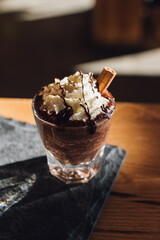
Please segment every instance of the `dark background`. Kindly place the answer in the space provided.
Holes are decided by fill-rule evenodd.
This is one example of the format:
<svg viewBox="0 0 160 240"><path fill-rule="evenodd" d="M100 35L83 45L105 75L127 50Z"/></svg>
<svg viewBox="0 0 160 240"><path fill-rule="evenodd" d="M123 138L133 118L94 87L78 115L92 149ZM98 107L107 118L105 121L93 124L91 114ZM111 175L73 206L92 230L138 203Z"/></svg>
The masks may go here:
<svg viewBox="0 0 160 240"><path fill-rule="evenodd" d="M94 23L93 19L97 5L103 0L98 0L96 5L93 9L78 13L68 15L52 17L29 21L21 19L22 12L19 11L0 13L0 81L1 85L0 90L0 97L9 97L32 98L38 89L42 86L52 81L54 77L62 78L73 73L75 65L82 63L110 57L125 55L126 54L140 52L144 50L155 48L160 46L160 41L159 26L156 25L156 31L154 25L156 21L160 20L160 6L159 1L142 1L141 17L141 25L143 36L137 37L133 42L120 40L109 42L105 39L103 43L96 35L94 31ZM160 102L160 96L159 92L160 86L160 76L153 77L149 76L129 76L117 75L116 79L109 88L118 101L151 102ZM100 10L97 10L100 17L102 16ZM109 5L111 0L105 0ZM112 24L112 19L107 20ZM94 72L94 68L90 70Z"/></svg>

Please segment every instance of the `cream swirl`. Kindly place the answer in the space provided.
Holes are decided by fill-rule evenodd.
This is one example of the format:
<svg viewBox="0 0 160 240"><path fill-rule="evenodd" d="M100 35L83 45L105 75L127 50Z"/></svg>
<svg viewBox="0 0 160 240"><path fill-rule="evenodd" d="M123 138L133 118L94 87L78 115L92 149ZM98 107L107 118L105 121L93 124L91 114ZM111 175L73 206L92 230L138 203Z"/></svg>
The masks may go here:
<svg viewBox="0 0 160 240"><path fill-rule="evenodd" d="M46 86L40 91L39 95L41 95L43 100L43 104L41 109L49 113L53 112L57 115L62 111L67 108L72 108L72 114L69 119L70 120L87 121L88 119L93 120L100 114L106 114L106 110L109 103L108 99L102 96L98 90L97 84L97 80L94 78L92 73L86 74L82 74L84 73L78 71L74 74L60 80L56 78L54 82Z"/></svg>

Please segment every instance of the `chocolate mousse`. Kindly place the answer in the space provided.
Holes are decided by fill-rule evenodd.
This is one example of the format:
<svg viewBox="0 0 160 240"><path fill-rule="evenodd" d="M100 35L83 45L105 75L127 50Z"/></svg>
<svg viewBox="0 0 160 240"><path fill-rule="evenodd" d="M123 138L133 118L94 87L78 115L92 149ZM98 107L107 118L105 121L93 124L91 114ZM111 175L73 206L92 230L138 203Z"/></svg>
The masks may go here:
<svg viewBox="0 0 160 240"><path fill-rule="evenodd" d="M101 148L106 142L111 122L111 117L115 108L115 101L112 95L108 91L103 89L103 94L100 93L98 81L94 78L93 73L85 74L78 70L76 73L68 77L63 78L62 80L55 78L53 83L51 83L43 87L36 95L33 102L33 107L35 118L39 132L45 147L54 157L58 161L63 164L77 165L83 162L90 162L95 158Z"/></svg>

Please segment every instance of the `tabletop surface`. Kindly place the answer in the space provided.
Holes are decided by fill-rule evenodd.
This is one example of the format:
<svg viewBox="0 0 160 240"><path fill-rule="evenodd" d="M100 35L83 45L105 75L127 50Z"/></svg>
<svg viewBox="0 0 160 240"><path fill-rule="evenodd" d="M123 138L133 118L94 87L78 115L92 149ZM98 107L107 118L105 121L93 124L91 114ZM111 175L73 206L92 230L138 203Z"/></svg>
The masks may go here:
<svg viewBox="0 0 160 240"><path fill-rule="evenodd" d="M91 237L91 240L110 240L125 239L130 240L134 239L149 240L153 239L156 240L160 239L160 104L117 103L110 132L108 143L113 145L117 145L128 152L123 165L121 168L111 193L100 216L97 224ZM0 115L5 117L14 118L21 121L25 121L29 123L35 124L31 108L31 99L14 99L0 98Z"/></svg>

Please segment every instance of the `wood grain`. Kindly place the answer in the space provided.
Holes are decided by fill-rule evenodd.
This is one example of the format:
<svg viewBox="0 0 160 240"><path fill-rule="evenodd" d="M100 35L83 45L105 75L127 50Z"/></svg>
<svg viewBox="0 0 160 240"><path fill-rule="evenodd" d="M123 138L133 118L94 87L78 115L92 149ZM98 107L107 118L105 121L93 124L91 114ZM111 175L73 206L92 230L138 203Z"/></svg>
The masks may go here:
<svg viewBox="0 0 160 240"><path fill-rule="evenodd" d="M127 150L127 156L118 176L111 193L100 216L99 220L91 237L91 240L110 240L125 239L130 240L134 239L149 240L156 240L160 239L160 104L145 104L123 103L117 103L115 112L111 128L109 140L109 144L117 145L126 150ZM34 120L31 108L31 99L10 99L0 98L0 115L2 116L14 118L21 121L26 121L34 124Z"/></svg>

